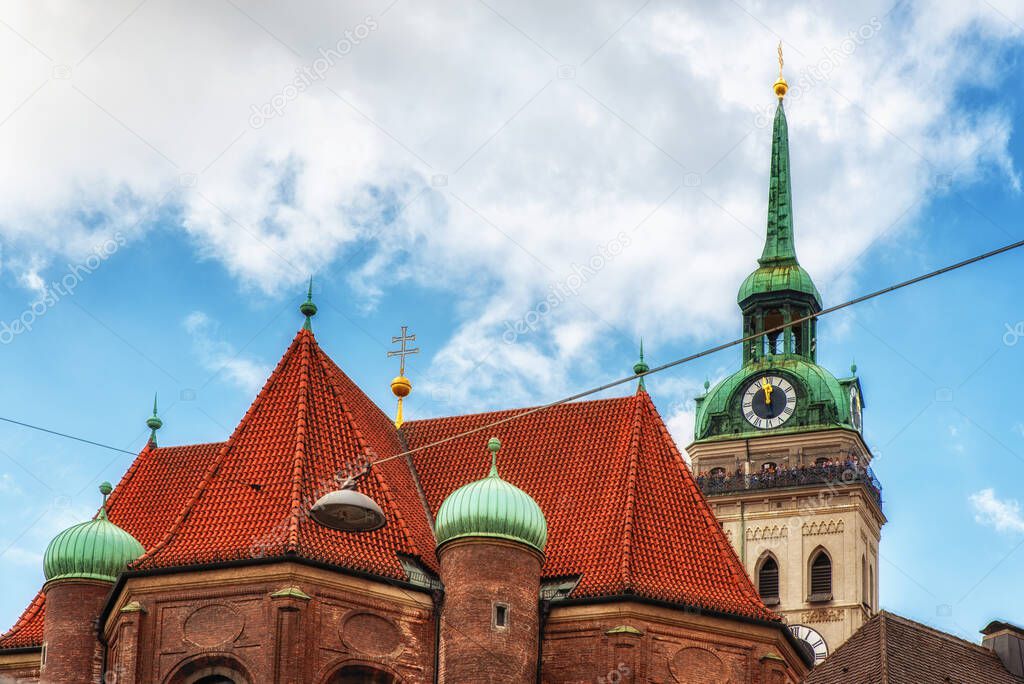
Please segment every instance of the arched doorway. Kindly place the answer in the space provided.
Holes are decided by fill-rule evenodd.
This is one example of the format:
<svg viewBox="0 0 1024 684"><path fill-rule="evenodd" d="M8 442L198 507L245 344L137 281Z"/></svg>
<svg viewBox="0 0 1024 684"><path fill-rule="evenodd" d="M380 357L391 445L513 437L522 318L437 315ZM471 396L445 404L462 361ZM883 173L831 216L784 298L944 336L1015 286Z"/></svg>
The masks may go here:
<svg viewBox="0 0 1024 684"><path fill-rule="evenodd" d="M247 673L246 669L237 661L229 656L208 654L191 659L180 666L177 671L164 680L168 684L253 684L253 680Z"/></svg>
<svg viewBox="0 0 1024 684"><path fill-rule="evenodd" d="M398 684L398 680L392 675L386 672L362 665L350 665L340 669L329 679L327 684Z"/></svg>

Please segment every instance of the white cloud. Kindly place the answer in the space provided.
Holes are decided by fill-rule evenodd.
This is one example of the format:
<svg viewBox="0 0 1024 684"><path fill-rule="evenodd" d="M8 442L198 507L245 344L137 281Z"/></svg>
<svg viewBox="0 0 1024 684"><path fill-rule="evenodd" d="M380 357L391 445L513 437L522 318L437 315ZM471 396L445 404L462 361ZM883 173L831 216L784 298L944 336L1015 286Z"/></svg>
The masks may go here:
<svg viewBox="0 0 1024 684"><path fill-rule="evenodd" d="M703 340L735 325L732 294L760 251L764 223L771 129L759 126L773 101L775 31L781 31L793 90L787 102L800 256L830 300L851 285L857 256L874 241L906 229L935 193L991 177L1014 189L1021 183L1006 146L1014 129L1006 111L980 100L967 109L955 99L964 87L997 88L1004 49L1021 35L1011 22L982 3L904 4L890 15L891 0L869 0L851 5L790 3L782 10L715 2L644 6L622 0L588 3L372 2L335 3L302 10L270 2L206 3L109 3L70 22L56 3L13 3L4 20L27 39L6 41L0 51L11 69L0 92L0 155L19 162L0 168L0 236L6 243L4 269L30 287L58 257L85 252L116 228L137 239L159 218L178 223L201 257L217 261L246 288L275 292L298 284L313 269L343 268L362 305L370 307L394 284L436 288L459 299L455 328L429 373L462 409L488 396L503 405L552 396L579 373L607 376L587 351L600 339ZM519 319L620 231L632 242L517 344L501 346L505 321ZM250 127L252 108L274 100L308 66L370 16L377 27L261 127ZM250 385L259 365L241 361L227 369L238 382ZM479 370L473 398L458 394L472 368ZM209 339L211 366L232 355ZM1023 6L1000 10L1024 24ZM862 39L845 52L851 30Z"/></svg>
<svg viewBox="0 0 1024 684"><path fill-rule="evenodd" d="M1000 532L1024 533L1024 516L1022 516L1020 503L1014 499L999 499L992 488L986 488L970 495L969 499L975 514L975 520L980 524L991 527Z"/></svg>
<svg viewBox="0 0 1024 684"><path fill-rule="evenodd" d="M216 338L217 324L201 311L193 311L184 319L183 324L192 339L193 348L204 368L212 372L222 374L225 378L250 394L256 394L270 373L269 367L250 357L239 353L232 345Z"/></svg>

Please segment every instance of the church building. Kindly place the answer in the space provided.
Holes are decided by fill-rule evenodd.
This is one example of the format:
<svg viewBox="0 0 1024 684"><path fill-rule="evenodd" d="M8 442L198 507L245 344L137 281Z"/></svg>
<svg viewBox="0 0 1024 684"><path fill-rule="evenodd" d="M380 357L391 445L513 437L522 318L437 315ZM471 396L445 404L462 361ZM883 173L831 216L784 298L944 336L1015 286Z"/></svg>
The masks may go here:
<svg viewBox="0 0 1024 684"><path fill-rule="evenodd" d="M700 397L689 467L642 383L647 364L637 363L637 390L623 397L443 418L392 420L344 373L344 348L314 335L312 296L300 308L305 322L226 442L173 446L159 445L157 408L147 422L152 436L116 486L101 485L96 516L56 535L44 554L45 584L11 629L0 638L0 681L57 683L150 682L166 684L596 682L796 684L876 611L881 495L860 430L863 401L857 373L838 379L816 363L816 318L822 301L794 248L787 134L781 74L773 136L767 240L758 268L743 284L739 297L746 342L740 369ZM404 371L391 384L399 403L412 389Z"/></svg>

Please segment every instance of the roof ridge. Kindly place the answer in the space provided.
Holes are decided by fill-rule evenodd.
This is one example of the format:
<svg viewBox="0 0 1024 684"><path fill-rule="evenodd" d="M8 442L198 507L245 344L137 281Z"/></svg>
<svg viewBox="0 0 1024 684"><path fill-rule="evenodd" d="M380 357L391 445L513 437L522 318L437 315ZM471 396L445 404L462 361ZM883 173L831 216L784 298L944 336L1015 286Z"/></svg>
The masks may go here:
<svg viewBox="0 0 1024 684"><path fill-rule="evenodd" d="M711 530L710 540L717 548L720 557L724 558L736 585L740 592L771 615L778 615L765 606L730 542L726 538L722 525L711 511L709 504L695 483L689 467L668 431L665 423L648 393L644 392L642 396L646 398L647 409L655 418L654 422L663 441L669 448L677 465L685 470L688 491L695 504Z"/></svg>
<svg viewBox="0 0 1024 684"><path fill-rule="evenodd" d="M171 542L207 488L233 446L236 438L248 424L255 412L262 404L270 387L278 381L280 372L299 342L301 329L289 346L228 439L226 440L182 510L160 540L137 560L131 563L129 567L136 567L153 558Z"/></svg>
<svg viewBox="0 0 1024 684"><path fill-rule="evenodd" d="M296 553L298 549L298 528L301 511L301 490L306 453L307 417L309 409L309 396L311 389L309 366L311 353L310 346L313 332L304 328L298 333L299 347L299 370L298 397L296 411L295 453L293 459L289 521L288 526L288 535L285 549L285 553Z"/></svg>
<svg viewBox="0 0 1024 684"><path fill-rule="evenodd" d="M915 629L924 630L948 641L956 641L981 653L990 654L994 652L979 644L960 637L955 635L891 612L886 610L883 610L878 613L889 619Z"/></svg>
<svg viewBox="0 0 1024 684"><path fill-rule="evenodd" d="M106 505L108 512L120 498L122 487L132 480L140 468L140 463L143 459L143 456L156 449L152 441L147 440L145 446L133 460L128 469L119 481L118 484L107 498Z"/></svg>
<svg viewBox="0 0 1024 684"><path fill-rule="evenodd" d="M373 476L386 500L388 510L393 513L402 532L409 546L418 556L423 557L423 552L415 542L415 538L408 526L401 512L401 507L395 499L391 491L391 487L375 468L371 466L368 474ZM372 460L374 455L348 404L342 396L336 381L332 374L325 372L329 388L335 400L338 404L349 425L362 453ZM322 370L325 363L329 362L336 367L333 361L317 343L316 347L319 352L319 358ZM392 422L388 419L388 423L394 430Z"/></svg>
<svg viewBox="0 0 1024 684"><path fill-rule="evenodd" d="M633 423L628 443L629 459L626 475L625 520L623 527L622 557L620 570L626 587L631 587L632 577L631 568L632 552L632 538L635 514L636 490L638 476L640 445L640 439L642 427L642 405L635 393L631 398L633 402Z"/></svg>
<svg viewBox="0 0 1024 684"><path fill-rule="evenodd" d="M880 684L888 684L888 668L886 626L887 622L888 614L882 611L881 615L879 633L879 651L881 679Z"/></svg>
<svg viewBox="0 0 1024 684"><path fill-rule="evenodd" d="M402 427L436 421L455 419L472 419L490 415L519 413L536 409L550 409L562 407L590 404L622 402L630 399L635 395L629 395L597 399L574 401L551 405L542 404L538 405L501 409L490 411L443 416L428 417L412 420L405 420Z"/></svg>

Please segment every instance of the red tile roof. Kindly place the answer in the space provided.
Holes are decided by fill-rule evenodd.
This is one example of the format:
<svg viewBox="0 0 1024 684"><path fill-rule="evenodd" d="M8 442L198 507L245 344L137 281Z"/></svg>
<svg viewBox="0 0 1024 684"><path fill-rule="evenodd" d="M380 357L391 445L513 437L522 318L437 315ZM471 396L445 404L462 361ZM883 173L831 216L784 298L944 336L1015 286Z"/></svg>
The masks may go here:
<svg viewBox="0 0 1024 684"><path fill-rule="evenodd" d="M433 513L455 488L485 475L490 463L483 445L489 436L500 437L503 447L498 458L501 476L531 494L547 517L549 535L543 572L547 576L582 575L573 597L598 597L628 594L768 620L779 619L764 606L703 497L646 391L630 397L564 404L500 426L484 434L479 432L414 454L414 463ZM411 449L523 412L519 410L407 422L402 428Z"/></svg>
<svg viewBox="0 0 1024 684"><path fill-rule="evenodd" d="M806 684L1021 684L1024 680L1010 674L993 651L908 619L883 611L872 618L820 665L814 668L805 680Z"/></svg>
<svg viewBox="0 0 1024 684"><path fill-rule="evenodd" d="M433 538L411 471L403 460L394 460L373 469L360 482L360 489L379 503L390 524L372 533L352 534L330 530L313 522L306 513L319 496L338 487L338 471L350 471L370 460L399 453L403 448L393 424L320 349L311 331L300 331L229 440L223 444L190 498L161 539L133 566L144 568L190 565L236 559L295 555L395 579L407 578L396 554L421 557L428 566L436 567Z"/></svg>
<svg viewBox="0 0 1024 684"><path fill-rule="evenodd" d="M24 611L12 628L0 638L0 649L9 649L28 648L41 646L43 639L43 635L45 608L45 597L41 589Z"/></svg>
<svg viewBox="0 0 1024 684"><path fill-rule="evenodd" d="M489 462L484 445L491 433L471 435L372 467L358 487L382 507L389 524L372 533L348 534L316 525L306 513L319 496L337 487L339 472L353 472L364 463L403 452L404 441L415 448L526 410L510 411L407 422L402 431L322 352L311 331L300 331L227 442L183 447L145 447L109 499L110 519L134 535L147 550L134 568L177 567L231 560L292 555L389 578L406 579L398 554L418 558L431 570L438 570L431 517L452 490L486 474ZM646 393L632 396L562 405L503 425L493 433L502 439L500 474L536 498L548 521L549 535L544 572L547 576L581 575L574 597L635 595L749 617L779 619L762 604ZM41 643L43 604L40 594L10 632L0 639L0 649Z"/></svg>

